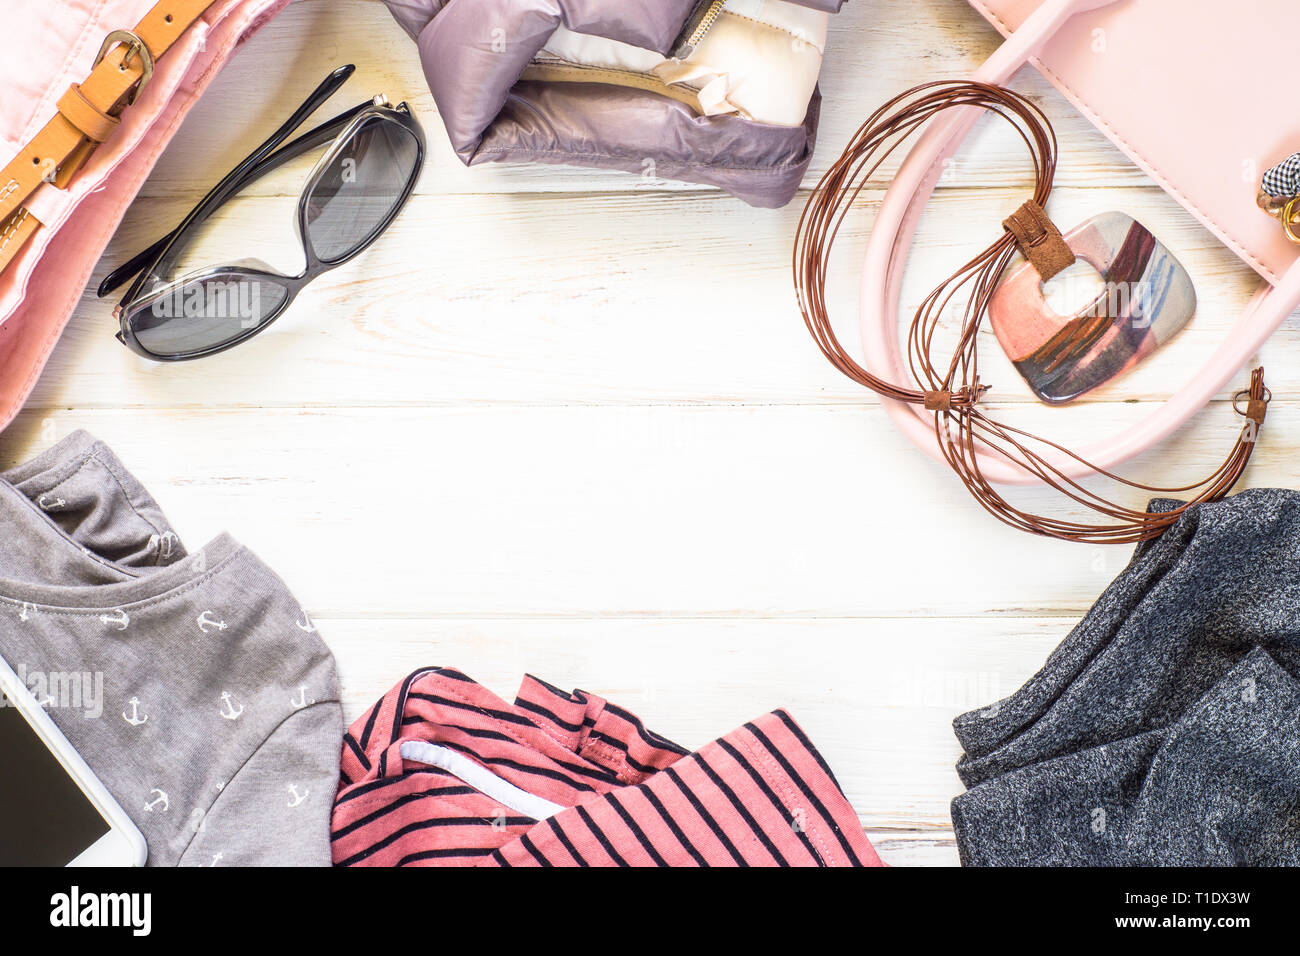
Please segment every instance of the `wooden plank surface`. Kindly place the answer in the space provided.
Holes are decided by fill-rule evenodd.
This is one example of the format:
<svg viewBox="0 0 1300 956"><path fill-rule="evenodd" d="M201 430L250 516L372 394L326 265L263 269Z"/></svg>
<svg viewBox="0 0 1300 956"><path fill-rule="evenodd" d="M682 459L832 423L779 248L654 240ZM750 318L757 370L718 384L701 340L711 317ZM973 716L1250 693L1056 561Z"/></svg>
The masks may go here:
<svg viewBox="0 0 1300 956"><path fill-rule="evenodd" d="M204 362L169 367L142 362L112 340L111 304L86 294L27 410L0 438L0 465L20 461L78 427L105 439L158 498L192 548L225 528L260 554L300 596L340 661L349 718L418 665L453 664L510 698L524 672L615 699L679 742L696 747L769 709L788 707L826 754L883 857L898 866L956 863L947 804L960 791L951 718L1011 692L1032 673L1128 559L1128 551L1034 540L992 522L944 470L900 439L872 396L837 375L815 350L793 305L789 249L804 195L784 211L758 210L701 188L567 167L461 166L449 150L410 41L375 0L297 0L239 53L176 137L113 241L95 280L165 230L334 66L355 61L358 73L336 100L339 109L381 90L410 102L427 129L431 154L416 196L393 229L362 257L317 281L275 327L249 345ZM1133 167L1037 76L1016 79L1055 121L1063 154L1053 212L1063 224L1115 207L1143 219L1194 273L1201 304L1196 320L1156 360L1066 411L1038 406L987 335L982 362L1007 420L1077 443L1120 429L1152 410L1219 346L1255 285L1254 275ZM833 23L823 80L824 126L808 188L878 102L918 82L967 74L997 46L996 34L959 0L854 0ZM1022 145L992 127L972 138L927 215L909 269L905 302L914 304L963 255L985 244L1029 183ZM216 262L251 256L294 268L293 201L307 166L299 164L259 183L222 213L202 248ZM1300 325L1294 315L1261 354L1276 398L1248 484L1294 486L1300 419ZM1239 426L1225 404L1234 386L1176 437L1130 465L1133 477L1177 485L1218 465ZM855 348L858 265L885 175L863 196L842 237L829 297L842 337ZM1055 508L1042 490L1022 489L1018 501ZM963 573L934 577L935 559L963 564Z"/></svg>

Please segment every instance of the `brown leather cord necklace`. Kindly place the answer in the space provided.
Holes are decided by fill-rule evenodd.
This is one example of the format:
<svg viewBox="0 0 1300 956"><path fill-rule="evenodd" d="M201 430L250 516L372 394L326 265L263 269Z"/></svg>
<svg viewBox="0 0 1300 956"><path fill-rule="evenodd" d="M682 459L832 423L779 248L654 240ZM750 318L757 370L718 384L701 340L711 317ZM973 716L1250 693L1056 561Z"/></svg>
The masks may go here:
<svg viewBox="0 0 1300 956"><path fill-rule="evenodd" d="M920 406L934 413L934 434L943 456L975 499L1000 521L1037 535L1090 543L1134 543L1160 536L1189 506L1226 497L1247 466L1270 398L1261 369L1253 370L1250 387L1237 395L1233 408L1248 420L1226 461L1203 481L1177 487L1160 487L1126 479L1093 465L1061 445L988 417L979 402L989 387L979 383L977 339L990 298L1008 264L1019 250L1042 272L1056 272L1075 258L1043 211L1052 192L1058 146L1049 120L1037 106L1012 90L973 82L936 82L918 86L885 103L858 129L845 151L820 180L799 220L793 256L794 283L804 321L826 358L844 375L886 398ZM957 107L978 107L1006 119L1029 148L1035 172L1033 198L1005 222L1001 236L934 289L915 310L908 333L908 361L913 387L882 380L858 364L841 345L832 330L824 297L827 265L836 235L862 189L894 151L938 113ZM1065 497L1098 513L1105 521L1086 523L1033 514L1011 504L983 475L979 455L993 455L1022 468ZM1084 487L1049 458L1063 456L1123 486L1160 495L1195 496L1176 510L1155 514L1119 505ZM955 352L945 364L933 361L932 349L941 316L968 286Z"/></svg>

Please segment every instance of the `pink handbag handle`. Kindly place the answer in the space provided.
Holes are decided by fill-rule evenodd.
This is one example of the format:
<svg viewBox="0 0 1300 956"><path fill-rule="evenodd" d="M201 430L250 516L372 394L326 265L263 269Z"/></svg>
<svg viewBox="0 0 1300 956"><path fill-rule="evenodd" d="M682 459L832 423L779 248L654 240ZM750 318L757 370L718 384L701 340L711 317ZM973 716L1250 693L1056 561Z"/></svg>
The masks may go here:
<svg viewBox="0 0 1300 956"><path fill-rule="evenodd" d="M898 316L903 272L918 222L945 166L984 111L968 106L939 117L919 138L884 196L866 250L860 297L861 328L866 369L880 378L901 383L912 381L899 344ZM1285 272L1274 288L1261 288L1205 367L1144 420L1113 437L1079 450L1079 456L1099 469L1110 469L1168 437L1208 403L1250 359L1300 302L1300 259ZM1045 0L975 73L972 80L1002 86L1075 14L1109 5L1116 0ZM882 397L883 406L910 441L939 461L944 460L935 437L934 414L913 405ZM1002 484L1036 484L1040 478L998 453L985 449L978 453L984 477ZM1074 479L1092 474L1092 470L1073 458L1048 448L1039 452L1066 475Z"/></svg>

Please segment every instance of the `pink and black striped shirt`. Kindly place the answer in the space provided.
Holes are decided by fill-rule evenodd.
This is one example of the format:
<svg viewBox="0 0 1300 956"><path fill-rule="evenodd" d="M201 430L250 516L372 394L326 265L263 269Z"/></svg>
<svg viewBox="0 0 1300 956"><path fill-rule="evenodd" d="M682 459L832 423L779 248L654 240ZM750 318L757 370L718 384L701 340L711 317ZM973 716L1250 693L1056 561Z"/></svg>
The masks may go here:
<svg viewBox="0 0 1300 956"><path fill-rule="evenodd" d="M579 866L883 866L829 768L793 720L782 711L771 712L692 753L647 730L638 718L591 693L567 693L529 676L512 706L454 669L433 668L411 674L355 722L344 739L341 780L331 819L335 865Z"/></svg>

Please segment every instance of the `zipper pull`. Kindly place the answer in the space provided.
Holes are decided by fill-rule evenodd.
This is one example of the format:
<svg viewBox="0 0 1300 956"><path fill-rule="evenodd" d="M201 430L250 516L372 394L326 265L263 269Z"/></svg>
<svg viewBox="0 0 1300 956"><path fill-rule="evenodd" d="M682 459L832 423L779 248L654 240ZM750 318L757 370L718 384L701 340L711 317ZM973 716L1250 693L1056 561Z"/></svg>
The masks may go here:
<svg viewBox="0 0 1300 956"><path fill-rule="evenodd" d="M682 60L689 58L717 20L725 6L726 0L700 0L688 18L671 51L672 58Z"/></svg>

